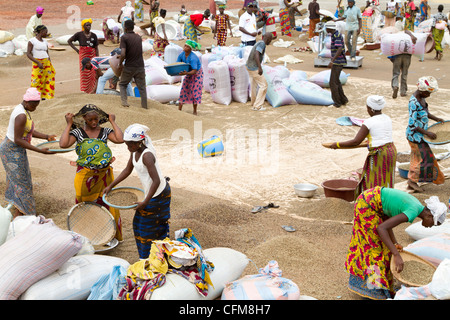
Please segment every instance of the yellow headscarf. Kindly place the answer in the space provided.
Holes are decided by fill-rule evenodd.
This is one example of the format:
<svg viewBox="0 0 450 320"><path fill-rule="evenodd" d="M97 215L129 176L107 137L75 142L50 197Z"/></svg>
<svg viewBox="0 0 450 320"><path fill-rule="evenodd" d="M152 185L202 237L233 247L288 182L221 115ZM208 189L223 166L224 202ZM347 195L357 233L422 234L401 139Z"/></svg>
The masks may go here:
<svg viewBox="0 0 450 320"><path fill-rule="evenodd" d="M93 21L90 17L89 19L85 19L81 21L81 25L83 30L84 30L84 26L87 22L88 23L92 24Z"/></svg>

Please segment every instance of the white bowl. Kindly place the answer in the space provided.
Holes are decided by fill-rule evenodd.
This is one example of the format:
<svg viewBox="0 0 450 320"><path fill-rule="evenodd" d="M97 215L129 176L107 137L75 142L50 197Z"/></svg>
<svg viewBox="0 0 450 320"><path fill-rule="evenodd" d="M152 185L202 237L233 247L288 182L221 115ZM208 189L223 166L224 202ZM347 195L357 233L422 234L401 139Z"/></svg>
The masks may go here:
<svg viewBox="0 0 450 320"><path fill-rule="evenodd" d="M315 192L318 188L318 186L312 184L304 183L299 183L301 184L296 184L295 183L294 188L296 195L301 196L299 197L309 198L314 196Z"/></svg>
<svg viewBox="0 0 450 320"><path fill-rule="evenodd" d="M177 33L177 31L174 25L165 23L165 30L167 38L167 40L172 40L176 37ZM162 24L160 24L156 27L156 31L161 38L164 38L164 34L162 28Z"/></svg>

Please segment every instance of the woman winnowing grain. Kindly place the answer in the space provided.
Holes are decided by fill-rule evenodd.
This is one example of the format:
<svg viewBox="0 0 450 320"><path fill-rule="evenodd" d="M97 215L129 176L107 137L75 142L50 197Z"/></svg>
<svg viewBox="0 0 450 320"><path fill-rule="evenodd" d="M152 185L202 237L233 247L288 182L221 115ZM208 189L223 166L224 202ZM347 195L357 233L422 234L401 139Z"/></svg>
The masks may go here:
<svg viewBox="0 0 450 320"><path fill-rule="evenodd" d="M399 190L377 186L377 187L365 191L357 198L354 209L353 231L345 264L346 270L350 275L348 286L349 290L363 297L378 300L393 298L395 291L393 284L393 275L390 267L392 258L397 272L402 272L404 263L400 253L402 246L398 244L393 232L393 228L405 222L412 222L417 217L422 219L422 225L427 228L441 224L445 221L447 206L434 195L425 201L426 206L422 205L418 199L406 192Z"/></svg>
<svg viewBox="0 0 450 320"><path fill-rule="evenodd" d="M123 135L122 131L115 122L115 115L106 113L94 105L88 104L83 107L76 115L68 112L65 116L67 125L60 139L60 148L67 148L76 143L76 152L78 156L76 163L76 173L74 183L76 194L76 203L87 201L95 202L103 206L109 210L115 219L117 232L115 238L120 241L123 240L120 214L119 210L108 206L103 202L102 197L103 191L106 186L114 180L113 169L111 166L113 160L112 153L107 144L108 139L114 143L119 144L123 143ZM100 124L110 121L112 128L100 127Z"/></svg>
<svg viewBox="0 0 450 320"><path fill-rule="evenodd" d="M171 191L169 183L163 175L156 157L156 152L152 144L150 137L147 135L148 127L140 124L132 124L124 131L124 140L131 154L126 167L117 178L104 189L104 193L108 195L112 188L128 177L135 168L144 188L145 198L142 202L138 202L133 220L133 229L140 259L148 259L153 240L162 240L169 236L169 225L170 213Z"/></svg>
<svg viewBox="0 0 450 320"><path fill-rule="evenodd" d="M31 173L26 150L30 150L45 154L54 154L55 152L51 151L47 148L39 148L31 144L31 138L45 139L48 141L54 141L57 136L40 133L35 130L35 126L30 114L36 110L41 100L41 93L34 87L30 87L24 95L22 103L16 106L11 114L5 139L0 143L0 155L6 174L6 179L7 183L5 194L6 201L13 205L15 209L12 214L14 218L21 215L36 215L35 201L33 195L33 186Z"/></svg>
<svg viewBox="0 0 450 320"><path fill-rule="evenodd" d="M438 84L436 79L431 76L426 77L421 77L418 81L418 88L410 98L408 107L409 111L409 119L406 131L406 137L410 146L411 150L410 166L408 174L408 188L412 189L418 192L424 191L418 186L418 182L431 182L435 184L443 184L445 180L444 175L440 169L436 159L428 143L424 139L424 135L432 139L436 139L436 134L428 130L428 125L429 119L439 122L443 122L444 120L431 114L428 108L428 104L425 99L438 90Z"/></svg>
<svg viewBox="0 0 450 320"><path fill-rule="evenodd" d="M371 95L366 100L367 111L371 118L365 120L356 136L351 140L333 143L330 147L334 149L342 147L350 147L360 145L367 136L369 142L368 149L369 152L363 167L361 178L355 191L355 198L365 190L379 186L393 188L394 186L397 151L393 142L392 131L392 122L390 117L382 113L382 110L385 106L385 100L383 96Z"/></svg>

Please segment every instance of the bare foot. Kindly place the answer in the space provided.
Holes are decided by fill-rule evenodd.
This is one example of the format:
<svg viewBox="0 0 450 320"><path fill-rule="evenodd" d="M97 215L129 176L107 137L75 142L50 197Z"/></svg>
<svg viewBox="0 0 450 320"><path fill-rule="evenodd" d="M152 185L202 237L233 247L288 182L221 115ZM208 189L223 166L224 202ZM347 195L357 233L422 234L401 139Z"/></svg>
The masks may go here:
<svg viewBox="0 0 450 320"><path fill-rule="evenodd" d="M421 192L425 191L423 189L419 187L417 183L410 180L409 179L407 183L409 188L412 189L417 192Z"/></svg>

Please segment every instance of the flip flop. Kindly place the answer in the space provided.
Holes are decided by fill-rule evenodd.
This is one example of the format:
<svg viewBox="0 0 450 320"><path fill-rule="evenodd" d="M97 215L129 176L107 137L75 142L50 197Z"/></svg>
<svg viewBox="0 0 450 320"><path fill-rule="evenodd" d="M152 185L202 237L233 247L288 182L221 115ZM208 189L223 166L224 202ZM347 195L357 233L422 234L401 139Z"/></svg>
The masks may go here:
<svg viewBox="0 0 450 320"><path fill-rule="evenodd" d="M270 203L266 206L256 206L252 208L251 212L254 213L261 212L261 211L266 209L269 208L279 208L279 206L278 205L274 205L274 203Z"/></svg>
<svg viewBox="0 0 450 320"><path fill-rule="evenodd" d="M297 230L291 226L287 226L283 225L282 227L285 231L289 232L293 232Z"/></svg>

